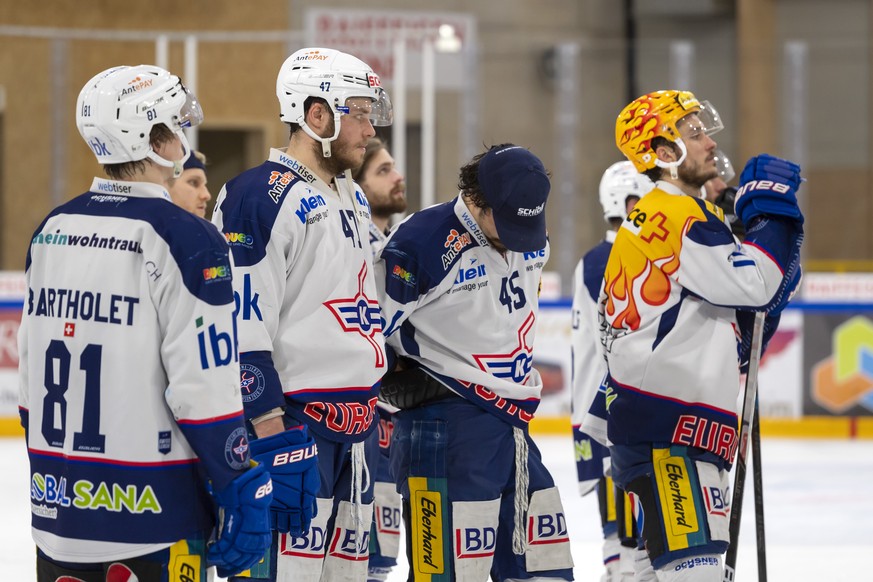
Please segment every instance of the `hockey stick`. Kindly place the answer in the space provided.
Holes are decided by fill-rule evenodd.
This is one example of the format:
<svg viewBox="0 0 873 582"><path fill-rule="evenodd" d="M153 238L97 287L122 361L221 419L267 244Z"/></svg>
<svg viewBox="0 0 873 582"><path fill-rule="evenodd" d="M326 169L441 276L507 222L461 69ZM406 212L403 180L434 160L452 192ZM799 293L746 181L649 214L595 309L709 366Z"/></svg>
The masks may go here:
<svg viewBox="0 0 873 582"><path fill-rule="evenodd" d="M747 461L749 430L751 426L756 407L757 397L757 377L761 354L765 313L759 312L755 314L749 358L749 365L746 377L743 405L736 460L733 495L731 504L729 528L729 546L725 557L724 582L734 582L738 547L738 543Z"/></svg>
<svg viewBox="0 0 873 582"><path fill-rule="evenodd" d="M764 522L764 513L760 430L760 418L758 400L756 395L754 410L754 420L752 425L751 438L753 469L753 481L755 512L756 519L755 523L757 547L758 581L767 582L765 533Z"/></svg>

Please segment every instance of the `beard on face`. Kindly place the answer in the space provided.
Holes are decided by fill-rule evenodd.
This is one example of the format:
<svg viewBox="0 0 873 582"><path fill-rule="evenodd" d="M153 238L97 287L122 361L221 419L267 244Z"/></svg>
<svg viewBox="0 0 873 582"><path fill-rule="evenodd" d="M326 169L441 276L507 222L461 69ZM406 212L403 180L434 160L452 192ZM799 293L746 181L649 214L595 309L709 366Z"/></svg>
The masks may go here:
<svg viewBox="0 0 873 582"><path fill-rule="evenodd" d="M686 162L678 168L678 177L685 183L697 188L703 187L705 183L711 179L718 176L718 171L714 168L706 170L699 164L691 165Z"/></svg>
<svg viewBox="0 0 873 582"><path fill-rule="evenodd" d="M370 195L369 200L371 207L371 211L374 216L389 217L393 214L405 212L409 204L405 196L396 196L397 193L405 192L405 184L401 183L390 191L388 195L384 197Z"/></svg>
<svg viewBox="0 0 873 582"><path fill-rule="evenodd" d="M338 137L338 138L330 143L331 147L331 157L327 158L323 157L322 145L319 141L313 144L313 150L315 154L315 158L321 160L321 167L332 176L336 176L342 173L346 170L356 170L363 162L363 151L356 151L358 146L345 141ZM328 137L334 134L334 124L332 120L326 129L322 137ZM363 144L358 147L363 147L367 144Z"/></svg>

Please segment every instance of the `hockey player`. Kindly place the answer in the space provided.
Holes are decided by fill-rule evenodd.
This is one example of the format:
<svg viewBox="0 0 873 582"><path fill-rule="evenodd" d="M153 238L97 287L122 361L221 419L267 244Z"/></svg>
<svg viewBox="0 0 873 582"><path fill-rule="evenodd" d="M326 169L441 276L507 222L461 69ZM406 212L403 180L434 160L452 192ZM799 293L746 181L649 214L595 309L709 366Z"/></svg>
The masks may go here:
<svg viewBox="0 0 873 582"><path fill-rule="evenodd" d="M189 580L206 581L207 557L224 576L245 569L258 560L270 543L269 513L272 483L263 465L251 462L239 388L230 258L227 244L213 226L171 203L165 184L180 171L189 149L182 130L203 120L200 105L175 76L156 66L110 68L88 81L79 94L76 112L77 128L111 179L95 178L89 191L54 209L36 229L26 260L28 296L19 334L20 413L30 458L32 530L37 547L38 582L126 580L157 582L173 578L181 567ZM217 520L217 539L209 539Z"/></svg>
<svg viewBox="0 0 873 582"><path fill-rule="evenodd" d="M410 578L468 581L497 580L572 580L572 561L561 497L529 434L528 425L539 402L543 382L531 364L538 309L538 292L542 269L549 256L544 210L551 184L540 160L525 148L505 143L478 155L461 169L458 198L417 212L396 227L377 259L376 276L389 346L402 358L401 369L385 377L381 396L402 410L396 413L391 468L403 498Z"/></svg>
<svg viewBox="0 0 873 582"><path fill-rule="evenodd" d="M391 103L371 68L357 58L332 49L306 48L293 53L282 65L276 82L281 119L291 127L287 150L271 150L269 160L229 181L219 194L213 219L230 243L236 265L234 281L240 337L241 377L246 416L258 438L251 445L256 457L281 443L294 425L306 425L317 443L320 487L307 514L290 529L277 527L280 534L268 558L248 575L256 579L307 581L366 580L373 493L367 468L378 458L378 439L367 439L379 424L375 409L380 379L387 365L372 271L372 255L368 241L370 206L348 172L362 163L367 142L375 133L373 125L388 125L392 119ZM300 482L289 482L288 491L299 491ZM273 472L276 491L284 485Z"/></svg>
<svg viewBox="0 0 873 582"><path fill-rule="evenodd" d="M737 449L737 400L741 362L747 361L751 324L755 310L766 310L771 333L800 278L799 261L803 217L797 206L796 193L801 181L798 165L763 154L751 159L743 170L736 210L748 233L744 244L734 239L720 209L699 197L701 186L717 174L714 159L716 144L709 135L723 127L713 107L687 91L661 91L641 96L623 109L616 122L616 142L622 153L657 184L628 215L618 233L606 267L600 305L608 367L606 394L612 472L616 483L636 496L643 515L642 538L659 581L721 581L721 555L728 546L729 497L728 473Z"/></svg>
<svg viewBox="0 0 873 582"><path fill-rule="evenodd" d="M177 179L171 179L168 190L174 203L202 218L205 217L208 203L212 196L207 186L207 178L205 169L206 157L201 152L192 151L190 156L185 160L182 173Z"/></svg>
<svg viewBox="0 0 873 582"><path fill-rule="evenodd" d="M374 479L374 515L371 530L368 582L386 580L392 568L396 567L399 548L401 513L401 500L389 471L389 459L394 423L393 414L397 409L381 400L377 402L379 417L378 439L380 455L376 467L370 468ZM353 172L353 178L360 186L370 206L372 219L369 231L370 246L375 256L387 240L392 215L407 211L406 184L403 176L398 170L385 142L374 136L368 142L362 165Z"/></svg>
<svg viewBox="0 0 873 582"><path fill-rule="evenodd" d="M609 226L604 240L583 256L574 272L571 341L572 366L571 416L577 472L581 496L587 495L596 489L604 534L603 557L606 573L602 578L602 582L617 582L621 580L632 580L636 540L629 503L625 493L615 487L607 469L609 462L608 448L588 433L596 433L605 444L605 424L596 416L587 413L606 374L606 364L599 338L599 325L597 319L597 301L607 260L619 227L636 204L654 185L648 178L638 173L630 161L625 160L611 165L603 174L599 187L599 197L605 220ZM593 421L596 426L588 426Z"/></svg>

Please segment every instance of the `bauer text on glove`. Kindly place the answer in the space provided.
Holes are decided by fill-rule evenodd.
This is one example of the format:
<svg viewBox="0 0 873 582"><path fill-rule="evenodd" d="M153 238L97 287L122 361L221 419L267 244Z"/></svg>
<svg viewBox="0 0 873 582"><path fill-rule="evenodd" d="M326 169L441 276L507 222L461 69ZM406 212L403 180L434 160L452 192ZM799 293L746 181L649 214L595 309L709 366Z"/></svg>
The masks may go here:
<svg viewBox="0 0 873 582"><path fill-rule="evenodd" d="M309 529L311 519L316 515L316 498L320 485L320 477L317 464L317 448L315 442L309 435L306 426L292 427L280 433L252 441L250 445L253 458L264 465L272 477L273 483L273 501L271 509L271 521L273 528L282 533L301 535Z"/></svg>

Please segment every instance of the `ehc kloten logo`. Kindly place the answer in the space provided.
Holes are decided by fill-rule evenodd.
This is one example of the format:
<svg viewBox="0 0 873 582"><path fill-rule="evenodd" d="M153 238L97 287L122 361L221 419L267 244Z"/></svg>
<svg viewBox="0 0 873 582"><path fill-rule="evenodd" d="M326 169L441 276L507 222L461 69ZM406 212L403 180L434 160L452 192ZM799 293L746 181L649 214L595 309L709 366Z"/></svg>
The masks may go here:
<svg viewBox="0 0 873 582"><path fill-rule="evenodd" d="M819 405L833 412L842 412L857 404L873 412L873 322L863 316L856 316L835 328L832 337L832 356L823 360L813 367L811 375L812 397Z"/></svg>

